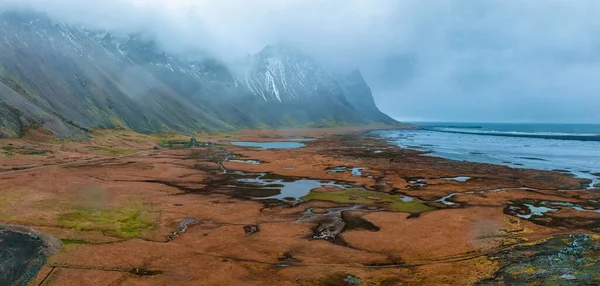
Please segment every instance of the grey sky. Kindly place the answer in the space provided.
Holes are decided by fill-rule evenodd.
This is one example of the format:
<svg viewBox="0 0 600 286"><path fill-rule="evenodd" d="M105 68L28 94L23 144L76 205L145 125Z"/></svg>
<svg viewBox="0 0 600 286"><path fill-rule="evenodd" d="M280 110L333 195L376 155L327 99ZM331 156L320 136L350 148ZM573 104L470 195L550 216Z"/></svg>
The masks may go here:
<svg viewBox="0 0 600 286"><path fill-rule="evenodd" d="M256 52L269 43L288 42L330 66L347 69L360 68L373 89L377 104L383 111L400 120L561 122L600 122L600 20L596 14L600 7L600 1L590 0L454 0L236 0L17 0L0 0L0 5L7 7L30 5L59 20L100 28L130 32L142 31L171 52L194 54L203 51L232 61L247 54Z"/></svg>

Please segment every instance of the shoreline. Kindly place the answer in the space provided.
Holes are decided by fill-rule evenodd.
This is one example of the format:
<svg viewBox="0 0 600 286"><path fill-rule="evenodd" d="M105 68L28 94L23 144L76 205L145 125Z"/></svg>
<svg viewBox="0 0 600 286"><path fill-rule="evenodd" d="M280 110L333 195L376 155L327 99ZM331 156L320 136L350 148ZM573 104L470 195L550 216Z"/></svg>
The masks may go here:
<svg viewBox="0 0 600 286"><path fill-rule="evenodd" d="M444 155L444 148L437 148L432 145L426 145L422 143L414 142L415 146L408 146L405 144L395 143L396 140L392 138L387 138L383 135L379 135L378 137L400 147L421 152L425 156L431 156L456 161L464 161L472 163L478 163L489 164L508 167L518 169L532 169L536 170L557 172L569 174L575 178L582 180L582 188L593 190L599 190L600 176L594 176L594 170L585 168L581 169L573 169L576 167L565 165L555 165L555 162L545 157L521 157L507 158L506 155L517 155L508 153L504 154L500 151L491 149L485 151L472 153L466 149L460 150L452 149L452 156ZM472 135L476 137L481 136L507 137L530 138L519 136L508 136L489 134L480 134L424 129L423 132L439 132L443 134L453 133L460 134ZM496 156L489 157L485 155L489 153ZM550 162L551 166L542 162ZM455 142L451 147L457 147ZM442 140L445 138L438 138ZM537 162L530 162L532 160ZM439 145L443 146L443 143Z"/></svg>
<svg viewBox="0 0 600 286"><path fill-rule="evenodd" d="M570 135L565 134L561 135L555 135L519 134L515 134L507 132L499 132L495 133L491 132L474 132L442 130L438 129L425 129L423 130L456 134L461 134L483 136L507 137L518 138L544 139L556 140L560 140L581 141L600 142L600 135L576 135L578 134Z"/></svg>

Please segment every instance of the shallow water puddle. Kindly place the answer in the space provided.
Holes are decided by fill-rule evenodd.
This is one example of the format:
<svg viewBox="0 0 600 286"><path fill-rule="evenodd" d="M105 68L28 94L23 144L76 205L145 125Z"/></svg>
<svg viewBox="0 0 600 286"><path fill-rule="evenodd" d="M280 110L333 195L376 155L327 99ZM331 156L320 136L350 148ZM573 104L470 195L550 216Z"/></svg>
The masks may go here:
<svg viewBox="0 0 600 286"><path fill-rule="evenodd" d="M508 213L515 216L526 219L530 219L534 216L542 217L548 212L555 211L559 211L561 207L570 208L577 211L586 212L600 213L600 209L594 208L590 206L584 206L580 204L571 203L567 202L555 201L544 201L526 200L524 201L518 201L511 205L507 209Z"/></svg>
<svg viewBox="0 0 600 286"><path fill-rule="evenodd" d="M552 211L556 211L559 209L555 209L542 206L538 207L530 204L522 204L525 206L530 209L529 210L530 214L517 214L515 215L521 218L528 219L529 219L533 216L544 216L545 213ZM513 206L510 208L519 208L514 206Z"/></svg>
<svg viewBox="0 0 600 286"><path fill-rule="evenodd" d="M243 147L254 147L264 149L293 149L300 148L306 146L305 144L299 142L293 141L271 142L263 142L241 141L234 141L236 142L231 142L232 145Z"/></svg>
<svg viewBox="0 0 600 286"><path fill-rule="evenodd" d="M271 199L294 202L315 200L330 201L343 204L348 204L357 205L357 209L366 206L400 212L419 213L433 209L420 200L404 195L395 195L371 191L342 182L323 180L319 180L300 178L281 177L267 173L263 173L253 177L248 177L249 174L244 174L245 178L237 178L238 187L243 190L239 193L245 197L257 200L266 200ZM337 212L335 208L323 212L325 213ZM324 187L335 187L328 190L316 190ZM349 210L344 207L337 211ZM310 210L313 214L318 213Z"/></svg>
<svg viewBox="0 0 600 286"><path fill-rule="evenodd" d="M427 184L428 180L427 179L419 178L417 178L407 179L409 186L407 186L407 189L415 189L427 187L429 185Z"/></svg>
<svg viewBox="0 0 600 286"><path fill-rule="evenodd" d="M258 165L262 164L262 162L257 160L245 159L229 159L228 162L239 163L244 163Z"/></svg>
<svg viewBox="0 0 600 286"><path fill-rule="evenodd" d="M418 178L410 180L407 182L410 184L426 184L427 182L427 180L425 179Z"/></svg>
<svg viewBox="0 0 600 286"><path fill-rule="evenodd" d="M448 200L457 194L458 193L452 193L448 195L443 197L438 200L434 201L437 202L439 202L445 205L452 206L450 205L455 205L457 204Z"/></svg>
<svg viewBox="0 0 600 286"><path fill-rule="evenodd" d="M183 233L185 233L190 225L200 223L202 222L202 219L200 219L193 217L185 217L179 224L179 229L178 231L174 231L171 235L167 236L167 241L169 242L173 240L174 238L178 237Z"/></svg>
<svg viewBox="0 0 600 286"><path fill-rule="evenodd" d="M544 201L540 203L543 205L558 206L569 207L575 210L580 211L587 212L591 212L600 213L600 209L587 209L582 206L582 205L565 202L554 202Z"/></svg>
<svg viewBox="0 0 600 286"><path fill-rule="evenodd" d="M504 209L505 214L528 220L536 224L549 227L559 227L569 229L585 230L598 233L600 230L600 222L596 215L565 215L564 212L572 211L568 209L573 207L576 211L600 213L600 210L591 207L592 205L583 204L581 205L558 201L557 202L545 201L539 201L531 199L523 199L512 201ZM549 214L549 212L556 212L559 214ZM598 203L590 200L589 203Z"/></svg>
<svg viewBox="0 0 600 286"><path fill-rule="evenodd" d="M277 189L281 191L278 195L256 198L257 199L268 199L291 200L298 200L302 197L307 195L311 190L327 186L334 186L343 189L351 188L353 186L336 183L335 181L329 181L306 179L293 180L293 181L282 179L265 179L265 173L255 178L245 178L239 179L236 181L247 183L256 184L264 186L263 189Z"/></svg>
<svg viewBox="0 0 600 286"><path fill-rule="evenodd" d="M458 182L466 182L471 179L471 177L459 176L460 177L448 178L441 178L444 180L450 180Z"/></svg>
<svg viewBox="0 0 600 286"><path fill-rule="evenodd" d="M362 174L361 170L363 170L367 168L363 168L357 167L359 168L352 168L351 170L351 174L354 176L362 176Z"/></svg>
<svg viewBox="0 0 600 286"><path fill-rule="evenodd" d="M343 166L341 167L335 167L329 170L329 173L332 174L342 173L347 171L347 167Z"/></svg>
<svg viewBox="0 0 600 286"><path fill-rule="evenodd" d="M335 174L342 173L348 171L350 171L352 176L361 176L363 175L362 170L369 169L365 167L352 167L352 168L344 166L338 166L340 167L335 167L329 170L330 175L331 174Z"/></svg>

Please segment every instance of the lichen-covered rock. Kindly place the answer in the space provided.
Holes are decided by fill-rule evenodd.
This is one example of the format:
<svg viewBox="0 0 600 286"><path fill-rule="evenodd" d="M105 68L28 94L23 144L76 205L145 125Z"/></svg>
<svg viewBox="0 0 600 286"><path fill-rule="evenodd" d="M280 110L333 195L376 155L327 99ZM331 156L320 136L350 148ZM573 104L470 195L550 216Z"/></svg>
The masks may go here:
<svg viewBox="0 0 600 286"><path fill-rule="evenodd" d="M586 234L572 234L565 237L557 237L536 245L519 247L500 253L492 255L491 258L500 262L501 267L493 279L488 279L480 282L476 285L495 285L500 282L510 285L598 285L594 277L600 277L600 258L594 254L598 249L598 244L592 237Z"/></svg>
<svg viewBox="0 0 600 286"><path fill-rule="evenodd" d="M245 225L243 228L246 234L252 234L256 233L260 231L259 225L253 224L251 225Z"/></svg>

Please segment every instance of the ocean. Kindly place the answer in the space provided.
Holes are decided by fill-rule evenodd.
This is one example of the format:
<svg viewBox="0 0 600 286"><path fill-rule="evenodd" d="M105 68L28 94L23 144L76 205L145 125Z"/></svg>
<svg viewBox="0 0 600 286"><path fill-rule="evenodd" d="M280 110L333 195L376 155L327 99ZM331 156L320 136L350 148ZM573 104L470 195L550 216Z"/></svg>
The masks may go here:
<svg viewBox="0 0 600 286"><path fill-rule="evenodd" d="M505 165L516 168L526 168L546 170L559 170L568 171L577 177L591 180L590 188L600 183L600 124L554 124L476 123L420 122L414 122L420 128L412 130L390 130L374 131L375 135L388 140L403 148L429 151L428 156L435 156L455 160Z"/></svg>

